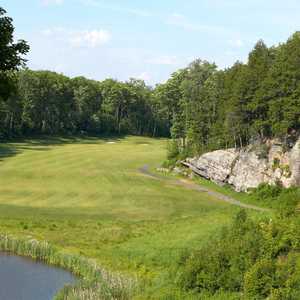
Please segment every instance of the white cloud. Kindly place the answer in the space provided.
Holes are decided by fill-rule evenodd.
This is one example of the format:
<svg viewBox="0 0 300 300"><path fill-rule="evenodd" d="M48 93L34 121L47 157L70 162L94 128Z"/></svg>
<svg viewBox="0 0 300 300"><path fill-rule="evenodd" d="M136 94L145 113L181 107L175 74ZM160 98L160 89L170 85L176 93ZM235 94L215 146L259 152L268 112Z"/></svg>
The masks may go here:
<svg viewBox="0 0 300 300"><path fill-rule="evenodd" d="M146 82L151 80L151 78L150 74L146 72L142 72L142 73L136 76L134 76L135 78L146 81Z"/></svg>
<svg viewBox="0 0 300 300"><path fill-rule="evenodd" d="M227 50L226 52L225 50L225 55L227 56L231 56L232 57L233 56L234 57L238 54L236 52L231 50Z"/></svg>
<svg viewBox="0 0 300 300"><path fill-rule="evenodd" d="M62 34L66 33L66 30L64 28L60 27L54 27L52 28L48 28L41 31L42 35L50 37L51 36L60 36L58 35Z"/></svg>
<svg viewBox="0 0 300 300"><path fill-rule="evenodd" d="M193 22L183 15L179 13L173 13L166 18L165 21L166 24L178 27L188 31L193 31L209 33L216 34L220 35L221 33L223 35L228 34L228 30L221 26L210 25L206 25Z"/></svg>
<svg viewBox="0 0 300 300"><path fill-rule="evenodd" d="M186 22L186 17L182 14L178 13L174 12L176 13L172 13L170 16L170 17L171 22L173 20L175 22L184 22L182 21Z"/></svg>
<svg viewBox="0 0 300 300"><path fill-rule="evenodd" d="M41 31L42 35L46 36L48 38L55 39L59 41L63 42L67 41L72 47L78 47L95 48L105 44L109 42L111 38L111 35L109 31L103 29L83 30L70 30L60 27L55 27L53 28L49 28Z"/></svg>
<svg viewBox="0 0 300 300"><path fill-rule="evenodd" d="M177 57L175 56L160 56L162 57L158 57L147 60L147 64L148 63L156 65L167 65L171 66L178 65L179 63L179 61Z"/></svg>
<svg viewBox="0 0 300 300"><path fill-rule="evenodd" d="M130 14L131 14L142 17L152 17L153 15L154 14L150 12L145 10L135 9L124 9L120 8L120 10L121 10Z"/></svg>
<svg viewBox="0 0 300 300"><path fill-rule="evenodd" d="M187 19L184 15L176 13L174 13L169 16L168 17L166 21L167 24L175 26L188 30L193 31L197 31L201 30L202 31L204 29L203 26L196 24L194 24Z"/></svg>
<svg viewBox="0 0 300 300"><path fill-rule="evenodd" d="M65 0L41 0L41 2L44 6L55 5L62 5L64 1Z"/></svg>
<svg viewBox="0 0 300 300"><path fill-rule="evenodd" d="M235 39L233 40L229 40L230 45L236 47L236 48L240 48L244 46L244 42L240 39Z"/></svg>
<svg viewBox="0 0 300 300"><path fill-rule="evenodd" d="M67 69L66 65L61 63L56 65L55 65L53 69L55 72L59 73L63 73L63 71Z"/></svg>
<svg viewBox="0 0 300 300"><path fill-rule="evenodd" d="M94 48L98 46L100 46L107 43L111 39L111 35L108 31L101 29L99 30L95 30L87 31L89 30L74 32L72 33L70 39L71 44L76 47L89 47Z"/></svg>
<svg viewBox="0 0 300 300"><path fill-rule="evenodd" d="M42 34L46 36L51 36L52 34L52 30L50 29L45 29L41 31Z"/></svg>
<svg viewBox="0 0 300 300"><path fill-rule="evenodd" d="M81 3L85 5L90 6L98 7L108 9L113 11L125 13L130 14L141 17L150 17L155 16L150 11L138 9L139 8L129 8L125 6L127 5L116 5L109 3L105 3L104 1L94 0L80 0Z"/></svg>

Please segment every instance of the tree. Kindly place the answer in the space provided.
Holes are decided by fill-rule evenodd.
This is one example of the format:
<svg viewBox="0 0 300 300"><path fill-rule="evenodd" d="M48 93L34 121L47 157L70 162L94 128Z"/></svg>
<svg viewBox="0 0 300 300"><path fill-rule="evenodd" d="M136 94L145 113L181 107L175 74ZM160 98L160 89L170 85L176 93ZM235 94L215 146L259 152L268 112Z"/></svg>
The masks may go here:
<svg viewBox="0 0 300 300"><path fill-rule="evenodd" d="M71 131L76 127L74 114L75 110L75 105L73 96L73 92L70 79L63 75L48 71L33 71L27 70L19 72L18 89L18 93L21 103L23 112L22 117L23 128L26 133L57 133Z"/></svg>
<svg viewBox="0 0 300 300"><path fill-rule="evenodd" d="M6 15L6 11L0 7L0 97L3 100L7 100L13 89L13 84L11 72L17 70L24 65L25 61L26 60L22 57L29 51L29 47L25 41L21 40L15 43L14 42L13 37L14 27L12 23L12 19Z"/></svg>
<svg viewBox="0 0 300 300"><path fill-rule="evenodd" d="M89 132L95 132L102 129L101 126L101 119L99 113L101 109L102 100L102 96L99 82L87 79L83 77L79 77L72 79L73 99L75 107L74 115L77 129L79 127L82 131Z"/></svg>
<svg viewBox="0 0 300 300"><path fill-rule="evenodd" d="M187 153L193 154L197 154L203 151L207 143L208 127L205 100L204 91L207 80L216 72L216 65L199 59L191 63L186 70L186 75L181 85L182 95L181 108L183 112L185 127L186 138L187 140L186 146L188 149Z"/></svg>
<svg viewBox="0 0 300 300"><path fill-rule="evenodd" d="M247 92L246 96L248 101L247 104L247 108L249 116L249 120L251 129L251 135L258 135L262 138L270 134L270 128L267 116L268 108L268 102L265 96L265 91L262 84L268 76L270 69L274 61L276 50L275 48L268 48L262 40L259 40L252 51L249 55L248 63L247 74L245 82L247 88Z"/></svg>
<svg viewBox="0 0 300 300"><path fill-rule="evenodd" d="M184 80L187 73L187 69L182 69L173 73L170 78L166 83L157 85L155 89L153 94L158 107L158 113L167 121L168 131L172 126L174 121L180 118L179 114L181 113L181 101L183 96L182 92L181 85ZM184 138L182 135L180 138ZM179 125L182 126L183 124Z"/></svg>
<svg viewBox="0 0 300 300"><path fill-rule="evenodd" d="M29 47L25 41L21 40L15 43L13 39L14 28L10 17L6 16L6 11L0 7L0 127L0 137L5 136L11 136L15 126L16 116L19 112L19 106L15 103L16 97L12 95L16 90L16 80L14 72L24 65L25 61L23 57L29 50ZM14 98L9 100L10 95Z"/></svg>
<svg viewBox="0 0 300 300"><path fill-rule="evenodd" d="M300 32L296 32L287 42L278 48L274 62L271 68L265 83L264 86L266 97L265 97L269 104L269 108L267 117L270 121L270 125L273 136L284 136L291 131L300 129L300 50Z"/></svg>

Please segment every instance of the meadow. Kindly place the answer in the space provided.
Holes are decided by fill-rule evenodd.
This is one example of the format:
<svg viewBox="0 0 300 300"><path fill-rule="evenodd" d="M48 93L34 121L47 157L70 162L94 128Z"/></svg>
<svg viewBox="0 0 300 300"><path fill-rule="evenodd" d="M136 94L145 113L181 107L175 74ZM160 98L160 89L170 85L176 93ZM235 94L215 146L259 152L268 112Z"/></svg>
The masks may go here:
<svg viewBox="0 0 300 300"><path fill-rule="evenodd" d="M136 276L147 283L153 289L152 294L158 293L169 286L162 287L163 278L176 262L183 251L196 248L209 239L214 232L230 221L239 208L216 199L210 195L171 184L166 180L158 180L144 175L138 170L146 164L152 171L162 163L166 155L166 140L130 136L115 138L70 138L64 137L38 138L0 144L0 232L20 238L36 239L40 241L47 241L65 253L84 256L95 259L98 264L110 270ZM251 216L258 216L263 213L251 211Z"/></svg>

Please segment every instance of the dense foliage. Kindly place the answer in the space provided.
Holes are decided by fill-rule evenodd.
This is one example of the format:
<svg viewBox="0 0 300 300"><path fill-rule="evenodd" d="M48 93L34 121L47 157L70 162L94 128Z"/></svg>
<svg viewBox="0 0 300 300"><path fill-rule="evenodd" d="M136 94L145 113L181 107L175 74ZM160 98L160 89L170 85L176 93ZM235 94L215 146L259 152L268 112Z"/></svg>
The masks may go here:
<svg viewBox="0 0 300 300"><path fill-rule="evenodd" d="M40 71L22 70L17 73L17 92L12 95L6 104L7 110L1 121L2 125L0 134L4 137L20 135L69 133L72 134L81 133L104 134L122 134L127 133L141 135L167 135L169 128L159 119L155 113L156 106L151 97L151 89L142 81L132 79L125 83L110 79L100 82L89 80L83 77L71 79L63 75L48 71Z"/></svg>
<svg viewBox="0 0 300 300"><path fill-rule="evenodd" d="M253 140L275 137L285 138L300 130L300 99L299 95L300 87L300 32L296 32L287 42L276 47L269 48L260 40L249 54L248 63L237 62L230 68L223 70L218 70L216 66L205 61L197 60L184 69L177 72L164 84L160 85L156 88L155 95L168 107L169 119L171 119L171 132L174 142L170 152L175 155L179 153L184 155L199 153L219 148L244 146Z"/></svg>
<svg viewBox="0 0 300 300"><path fill-rule="evenodd" d="M12 23L12 19L6 15L6 11L0 7L0 129L0 136L3 128L9 126L10 121L9 117L10 115L9 108L12 104L9 98L15 90L15 76L14 72L24 65L25 61L23 55L27 53L29 49L29 47L25 41L21 40L15 43L13 36L14 28Z"/></svg>
<svg viewBox="0 0 300 300"><path fill-rule="evenodd" d="M255 221L247 217L245 211L241 211L230 226L224 228L220 234L214 238L206 245L193 253L183 257L179 265L181 272L178 280L181 287L188 291L207 296L226 295L235 295L235 299L270 299L274 300L285 299L299 299L300 295L300 254L299 250L300 242L300 226L299 219L292 215L273 219L266 219Z"/></svg>

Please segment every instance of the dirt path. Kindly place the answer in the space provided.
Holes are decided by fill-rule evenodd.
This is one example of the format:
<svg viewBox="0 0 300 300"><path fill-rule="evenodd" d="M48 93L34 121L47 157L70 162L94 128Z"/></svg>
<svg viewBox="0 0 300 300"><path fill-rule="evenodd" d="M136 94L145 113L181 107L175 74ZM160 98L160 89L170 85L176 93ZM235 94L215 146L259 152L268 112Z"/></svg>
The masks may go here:
<svg viewBox="0 0 300 300"><path fill-rule="evenodd" d="M243 203L231 197L227 196L223 194L209 189L193 182L187 179L167 179L166 177L155 174L150 172L148 165L144 165L143 167L139 168L140 173L141 173L146 176L156 180L166 181L171 184L181 186L188 189L206 193L224 202L244 208L249 209L250 209L262 212L270 212L271 210L266 208L262 208L257 206Z"/></svg>

